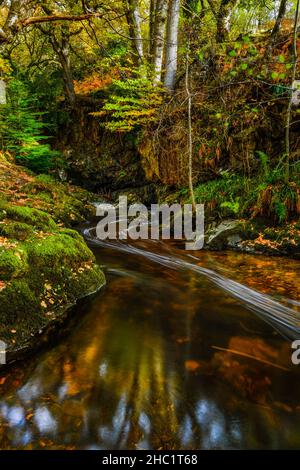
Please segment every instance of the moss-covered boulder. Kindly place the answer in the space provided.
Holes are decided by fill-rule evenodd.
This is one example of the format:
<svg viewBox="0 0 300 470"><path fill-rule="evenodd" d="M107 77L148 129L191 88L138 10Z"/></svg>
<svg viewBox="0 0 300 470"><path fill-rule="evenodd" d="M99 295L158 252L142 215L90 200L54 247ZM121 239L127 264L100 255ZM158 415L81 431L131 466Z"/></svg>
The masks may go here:
<svg viewBox="0 0 300 470"><path fill-rule="evenodd" d="M104 285L105 281L104 275L95 262L94 256L79 233L67 227L84 220L85 215L93 213L93 206L88 204L89 194L77 188L57 182L48 177L35 177L0 154L0 335L0 339L7 344L8 360L17 358L18 354L36 345L37 340L48 327L64 317L70 306L74 305L77 300L94 292Z"/></svg>

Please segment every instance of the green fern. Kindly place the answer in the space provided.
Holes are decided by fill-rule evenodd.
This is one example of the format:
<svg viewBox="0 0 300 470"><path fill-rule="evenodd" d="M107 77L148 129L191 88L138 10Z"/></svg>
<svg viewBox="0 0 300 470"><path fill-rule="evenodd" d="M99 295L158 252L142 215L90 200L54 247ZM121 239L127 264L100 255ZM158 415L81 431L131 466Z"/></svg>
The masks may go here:
<svg viewBox="0 0 300 470"><path fill-rule="evenodd" d="M125 80L114 80L109 91L109 96L100 112L91 113L106 120L100 124L111 132L119 132L128 133L145 127L157 120L157 112L163 100L163 90L158 87L153 88L152 82L144 78L132 78Z"/></svg>
<svg viewBox="0 0 300 470"><path fill-rule="evenodd" d="M60 153L51 149L48 143L42 142L50 138L44 135L46 125L42 119L43 113L35 111L36 104L33 98L29 98L29 93L25 85L19 80L14 79L10 81L7 92L8 96L8 104L0 106L0 135L2 146L2 150L11 152L15 157L16 161L34 171L38 173L46 172L54 166L55 159L59 157Z"/></svg>

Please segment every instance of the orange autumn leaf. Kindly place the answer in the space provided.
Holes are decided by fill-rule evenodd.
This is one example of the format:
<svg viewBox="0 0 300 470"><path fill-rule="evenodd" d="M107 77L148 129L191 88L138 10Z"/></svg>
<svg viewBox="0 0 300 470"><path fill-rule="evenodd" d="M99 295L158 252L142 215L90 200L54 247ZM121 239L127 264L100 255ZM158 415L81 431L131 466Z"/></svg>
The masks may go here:
<svg viewBox="0 0 300 470"><path fill-rule="evenodd" d="M197 371L200 367L200 363L194 360L188 360L186 361L185 362L185 367L189 372L193 372Z"/></svg>
<svg viewBox="0 0 300 470"><path fill-rule="evenodd" d="M108 74L101 76L99 74L95 73L87 77L80 81L75 81L74 84L75 94L87 95L101 89L104 89L112 83L113 78L119 78L119 74L117 70L113 70Z"/></svg>

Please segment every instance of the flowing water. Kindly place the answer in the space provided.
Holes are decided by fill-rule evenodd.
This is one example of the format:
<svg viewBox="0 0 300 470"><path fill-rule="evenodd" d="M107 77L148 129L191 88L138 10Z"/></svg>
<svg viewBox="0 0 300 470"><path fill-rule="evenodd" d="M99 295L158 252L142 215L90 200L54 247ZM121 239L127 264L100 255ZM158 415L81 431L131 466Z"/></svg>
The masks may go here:
<svg viewBox="0 0 300 470"><path fill-rule="evenodd" d="M105 243L95 240L93 228L85 228L84 233L107 277L107 286L99 293L75 307L68 330L44 350L0 375L0 448L51 449L266 449L300 448L300 367L291 363L291 340L300 337L300 308L299 263L287 259L258 257L234 253L185 252L179 244L155 241Z"/></svg>

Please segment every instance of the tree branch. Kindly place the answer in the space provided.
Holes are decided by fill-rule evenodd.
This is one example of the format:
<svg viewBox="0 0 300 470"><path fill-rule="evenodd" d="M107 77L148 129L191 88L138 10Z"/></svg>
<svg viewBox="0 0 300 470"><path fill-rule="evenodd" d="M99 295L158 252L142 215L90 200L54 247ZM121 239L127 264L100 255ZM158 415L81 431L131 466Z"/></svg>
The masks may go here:
<svg viewBox="0 0 300 470"><path fill-rule="evenodd" d="M88 19L95 18L99 18L103 17L103 15L99 13L86 13L88 14L76 15L61 15L41 16L33 17L25 19L20 20L19 23L22 27L26 27L30 25L37 24L45 23L49 22L68 21L72 22L90 20Z"/></svg>
<svg viewBox="0 0 300 470"><path fill-rule="evenodd" d="M89 20L95 18L101 18L104 16L102 13L98 13L89 13L78 15L59 14L55 15L39 16L35 16L23 19L19 19L14 25L14 30L12 31L8 27L6 32L0 28L0 43L4 43L10 41L13 35L12 33L15 33L29 26L37 24L50 23L64 21L75 22L79 22Z"/></svg>

